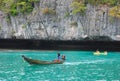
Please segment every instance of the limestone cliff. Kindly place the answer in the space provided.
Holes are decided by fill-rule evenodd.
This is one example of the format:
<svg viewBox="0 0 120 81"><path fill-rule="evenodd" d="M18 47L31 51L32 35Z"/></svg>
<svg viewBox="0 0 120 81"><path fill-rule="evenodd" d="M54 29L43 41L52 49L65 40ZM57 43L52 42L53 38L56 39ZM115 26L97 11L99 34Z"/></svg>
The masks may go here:
<svg viewBox="0 0 120 81"><path fill-rule="evenodd" d="M87 3L85 14L81 15L82 14L75 14L77 15L72 14L73 7L72 9L71 5L73 0L40 0L37 4L36 2L32 12L28 14L20 14L17 16L11 16L7 17L1 10L0 13L0 38L15 38L13 37L20 39L22 38L27 39L42 39L49 40L47 39L60 40L80 40L88 36L108 36L117 40L120 40L116 37L120 35L120 19L116 18L113 18L108 15L109 7L105 6L99 7L101 6L95 6L88 4Z"/></svg>

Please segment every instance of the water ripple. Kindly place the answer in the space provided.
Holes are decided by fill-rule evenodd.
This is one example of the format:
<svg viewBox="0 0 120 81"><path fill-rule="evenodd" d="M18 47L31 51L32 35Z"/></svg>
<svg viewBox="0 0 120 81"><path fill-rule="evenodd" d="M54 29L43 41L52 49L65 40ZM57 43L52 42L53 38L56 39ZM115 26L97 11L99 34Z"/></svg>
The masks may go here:
<svg viewBox="0 0 120 81"><path fill-rule="evenodd" d="M21 54L23 54L29 57L31 57L37 59L41 59L50 60L54 58L56 58L56 53L55 51L51 52L47 51L39 51L35 52L31 51L18 51L20 52L14 51L8 51L6 52L0 52L0 81L119 81L120 75L120 56L118 53L117 55L113 54L108 54L110 55L103 57L105 56L96 57L92 55L91 56L91 52L86 52L76 51L78 52L72 51L68 52L66 51L64 52L62 51L63 54L66 54L67 58L67 59L64 64L46 65L30 65L26 62L23 62L22 57L21 59Z"/></svg>

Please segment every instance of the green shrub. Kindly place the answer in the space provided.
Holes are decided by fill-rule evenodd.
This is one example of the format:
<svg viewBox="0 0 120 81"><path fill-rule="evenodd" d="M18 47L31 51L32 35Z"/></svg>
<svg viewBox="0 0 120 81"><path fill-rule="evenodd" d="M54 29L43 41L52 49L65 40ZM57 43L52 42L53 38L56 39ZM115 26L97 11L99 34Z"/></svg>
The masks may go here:
<svg viewBox="0 0 120 81"><path fill-rule="evenodd" d="M85 0L85 2L93 5L106 4L110 6L116 5L118 4L116 4L118 0Z"/></svg>
<svg viewBox="0 0 120 81"><path fill-rule="evenodd" d="M68 12L66 12L64 17L69 17L70 15L70 13Z"/></svg>
<svg viewBox="0 0 120 81"><path fill-rule="evenodd" d="M74 2L70 5L73 7L72 14L79 14L77 13L84 14L86 9L86 8L84 4L80 2Z"/></svg>
<svg viewBox="0 0 120 81"><path fill-rule="evenodd" d="M119 18L120 18L120 6L113 6L115 7L111 7L108 14L112 17Z"/></svg>
<svg viewBox="0 0 120 81"><path fill-rule="evenodd" d="M12 33L12 35L16 33L13 29L11 33Z"/></svg>
<svg viewBox="0 0 120 81"><path fill-rule="evenodd" d="M39 2L41 0L27 0L32 3L33 2Z"/></svg>
<svg viewBox="0 0 120 81"><path fill-rule="evenodd" d="M39 0L0 0L0 8L4 13L9 14L13 16L17 15L19 13L30 13L33 9L35 1L36 2L41 1Z"/></svg>
<svg viewBox="0 0 120 81"><path fill-rule="evenodd" d="M10 19L10 16L8 14L6 17L6 21L8 22L12 21Z"/></svg>
<svg viewBox="0 0 120 81"><path fill-rule="evenodd" d="M0 29L1 31L2 27L0 24Z"/></svg>
<svg viewBox="0 0 120 81"><path fill-rule="evenodd" d="M23 24L22 28L26 28L28 26L24 25Z"/></svg>
<svg viewBox="0 0 120 81"><path fill-rule="evenodd" d="M13 10L11 10L10 13L13 17L14 16L18 15L18 11L15 9Z"/></svg>
<svg viewBox="0 0 120 81"><path fill-rule="evenodd" d="M69 24L72 26L78 26L78 23L75 21L74 21Z"/></svg>

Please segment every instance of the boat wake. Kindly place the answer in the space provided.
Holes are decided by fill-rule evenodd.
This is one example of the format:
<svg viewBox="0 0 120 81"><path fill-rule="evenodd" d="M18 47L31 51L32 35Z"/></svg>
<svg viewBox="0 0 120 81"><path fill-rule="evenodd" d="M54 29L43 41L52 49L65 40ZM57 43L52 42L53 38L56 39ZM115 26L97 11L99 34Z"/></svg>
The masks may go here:
<svg viewBox="0 0 120 81"><path fill-rule="evenodd" d="M77 65L81 64L81 62L65 62L64 65Z"/></svg>
<svg viewBox="0 0 120 81"><path fill-rule="evenodd" d="M86 64L93 64L104 63L106 61L102 60L95 60L89 61L90 60L86 61L76 62L65 62L64 65L73 65Z"/></svg>

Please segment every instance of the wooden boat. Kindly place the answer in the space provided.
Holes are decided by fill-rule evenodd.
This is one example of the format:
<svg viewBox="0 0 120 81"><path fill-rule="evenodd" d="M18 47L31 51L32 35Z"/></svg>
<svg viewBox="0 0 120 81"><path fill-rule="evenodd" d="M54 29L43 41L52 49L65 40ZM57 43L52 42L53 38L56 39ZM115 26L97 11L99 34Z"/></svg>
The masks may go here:
<svg viewBox="0 0 120 81"><path fill-rule="evenodd" d="M23 55L22 54L22 58L27 62L30 64L37 64L41 65L54 64L63 64L65 60L57 61L45 61L32 59L27 57Z"/></svg>

